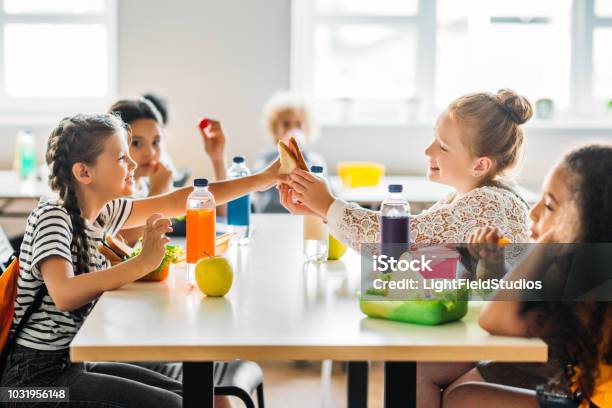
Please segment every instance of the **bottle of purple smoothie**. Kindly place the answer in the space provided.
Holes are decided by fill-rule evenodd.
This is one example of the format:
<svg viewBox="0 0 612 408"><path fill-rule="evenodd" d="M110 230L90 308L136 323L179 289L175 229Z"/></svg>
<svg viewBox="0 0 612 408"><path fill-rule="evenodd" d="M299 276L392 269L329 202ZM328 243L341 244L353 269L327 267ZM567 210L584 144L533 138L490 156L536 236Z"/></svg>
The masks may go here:
<svg viewBox="0 0 612 408"><path fill-rule="evenodd" d="M381 247L381 252L389 257L393 257L398 260L402 253L409 249L410 241L410 208L409 204L402 194L403 190L403 186L398 184L392 184L388 186L389 195L383 202L381 206L381 221L380 225Z"/></svg>

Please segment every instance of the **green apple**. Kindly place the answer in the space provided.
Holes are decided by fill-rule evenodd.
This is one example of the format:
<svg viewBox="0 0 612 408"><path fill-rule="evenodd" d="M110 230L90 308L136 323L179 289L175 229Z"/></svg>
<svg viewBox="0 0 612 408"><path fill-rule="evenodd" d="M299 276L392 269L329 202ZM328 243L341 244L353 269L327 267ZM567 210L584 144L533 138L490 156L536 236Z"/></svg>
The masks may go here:
<svg viewBox="0 0 612 408"><path fill-rule="evenodd" d="M330 234L329 237L329 245L328 260L338 260L343 256L347 249L347 245L345 245Z"/></svg>
<svg viewBox="0 0 612 408"><path fill-rule="evenodd" d="M233 280L233 268L226 258L219 256L201 258L196 264L195 269L195 276L198 287L205 295L212 297L221 297L228 293L231 288Z"/></svg>

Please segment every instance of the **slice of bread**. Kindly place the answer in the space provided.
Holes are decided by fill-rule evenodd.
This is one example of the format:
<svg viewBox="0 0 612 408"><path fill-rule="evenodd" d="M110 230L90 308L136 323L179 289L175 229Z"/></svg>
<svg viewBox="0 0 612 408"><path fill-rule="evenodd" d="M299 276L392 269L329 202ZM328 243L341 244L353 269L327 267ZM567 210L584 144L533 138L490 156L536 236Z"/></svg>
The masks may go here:
<svg viewBox="0 0 612 408"><path fill-rule="evenodd" d="M288 174L292 172L297 166L297 162L295 157L289 148L282 141L278 141L278 148L281 166L279 170L279 174Z"/></svg>
<svg viewBox="0 0 612 408"><path fill-rule="evenodd" d="M294 150L293 152L284 142L280 141L278 143L278 148L281 165L280 174L287 174L291 173L294 169L298 168L307 171L309 171L308 167L305 160L300 148L297 142L294 137L289 138L289 143Z"/></svg>
<svg viewBox="0 0 612 408"><path fill-rule="evenodd" d="M292 136L289 141L291 146L293 147L298 167L303 170L308 171L309 171L309 169L299 145L296 139Z"/></svg>

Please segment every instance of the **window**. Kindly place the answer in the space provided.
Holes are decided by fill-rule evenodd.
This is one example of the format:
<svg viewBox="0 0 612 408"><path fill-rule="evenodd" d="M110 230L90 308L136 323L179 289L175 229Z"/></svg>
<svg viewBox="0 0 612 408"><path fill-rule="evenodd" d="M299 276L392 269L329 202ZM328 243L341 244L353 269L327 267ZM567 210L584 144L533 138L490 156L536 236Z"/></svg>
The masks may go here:
<svg viewBox="0 0 612 408"><path fill-rule="evenodd" d="M595 0L593 22L592 27L588 27L593 30L592 39L593 48L592 57L593 70L592 93L598 106L602 107L610 101L612 101L612 0Z"/></svg>
<svg viewBox="0 0 612 408"><path fill-rule="evenodd" d="M456 97L477 90L495 91L502 87L512 88L534 100L549 98L554 101L558 115L567 118L602 115L612 94L612 0L388 0L382 1L354 0L293 0L292 33L292 88L315 99L320 121L330 124L401 124L429 119Z"/></svg>
<svg viewBox="0 0 612 408"><path fill-rule="evenodd" d="M0 114L62 113L77 110L102 110L114 96L116 79L115 43L116 5L114 0L0 0L0 98Z"/></svg>

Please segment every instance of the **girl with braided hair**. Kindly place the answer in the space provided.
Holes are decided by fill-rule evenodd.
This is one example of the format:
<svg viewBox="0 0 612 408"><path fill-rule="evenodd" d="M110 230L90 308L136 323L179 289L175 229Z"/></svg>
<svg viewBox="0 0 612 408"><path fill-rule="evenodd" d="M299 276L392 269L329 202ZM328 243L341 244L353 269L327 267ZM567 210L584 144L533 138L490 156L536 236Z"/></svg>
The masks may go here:
<svg viewBox="0 0 612 408"><path fill-rule="evenodd" d="M528 337L540 337L548 343L550 352L548 365L480 362L474 369L474 364L424 364L419 366L419 406L432 407L444 406L453 408L478 406L515 407L538 407L535 386L549 384L564 393L582 395L582 402L575 401L581 407L612 407L612 304L601 297L591 297L583 301L564 301L560 300L582 298L594 288L610 279L609 255L601 254L608 246L599 245L612 242L612 146L588 145L570 152L549 174L545 182L541 198L531 210L531 237L538 244L574 243L583 245L539 245L504 279L511 280L545 275L549 270L555 275L569 276L568 283L554 294L548 294L544 299L557 301L511 301L501 292L481 310L479 324L492 334ZM475 230L469 240L480 250L483 244L496 244L501 233L493 227ZM570 280L573 272L580 275L580 286ZM589 258L576 258L580 252L586 252ZM545 284L555 283L546 278Z"/></svg>
<svg viewBox="0 0 612 408"><path fill-rule="evenodd" d="M45 293L40 307L35 310L19 332L0 379L1 386L60 386L69 387L71 400L97 407L119 406L126 407L161 406L181 407L181 383L142 367L121 363L71 364L67 348L103 291L113 290L138 279L157 267L165 256L166 233L172 230L168 218L184 215L186 201L193 188L188 186L160 196L131 200L124 197L133 195L135 163L130 157L126 130L120 118L109 114L77 115L63 119L49 136L46 157L50 170L49 186L58 193L58 199L40 202L28 218L24 240L20 250L20 269L13 327L13 332L37 295ZM122 228L138 227L145 225L142 252L132 259L111 267L109 262L97 249L105 234L113 235ZM211 183L210 188L217 202L221 204L255 190L265 189L281 180L278 160L257 174L239 179ZM217 399L218 406L224 406L228 400Z"/></svg>

